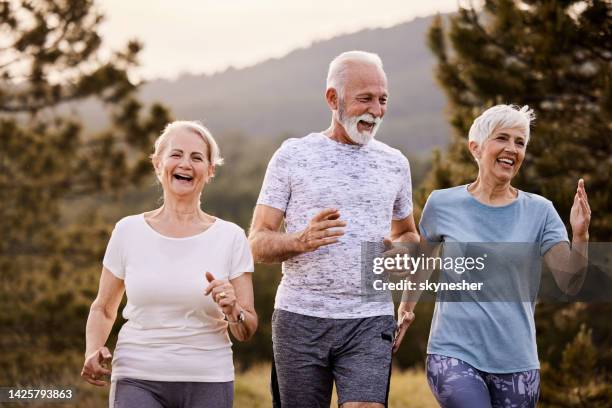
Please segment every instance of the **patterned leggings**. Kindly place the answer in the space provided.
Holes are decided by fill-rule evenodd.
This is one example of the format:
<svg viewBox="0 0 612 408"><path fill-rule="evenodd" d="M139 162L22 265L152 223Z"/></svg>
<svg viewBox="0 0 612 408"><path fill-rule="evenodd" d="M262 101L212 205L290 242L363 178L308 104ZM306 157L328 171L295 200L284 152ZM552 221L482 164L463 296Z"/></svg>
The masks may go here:
<svg viewBox="0 0 612 408"><path fill-rule="evenodd" d="M501 374L493 374L481 371L459 359L433 354L427 356L426 366L428 383L441 408L535 408L538 400L540 387L540 373L537 369L520 372Z"/></svg>

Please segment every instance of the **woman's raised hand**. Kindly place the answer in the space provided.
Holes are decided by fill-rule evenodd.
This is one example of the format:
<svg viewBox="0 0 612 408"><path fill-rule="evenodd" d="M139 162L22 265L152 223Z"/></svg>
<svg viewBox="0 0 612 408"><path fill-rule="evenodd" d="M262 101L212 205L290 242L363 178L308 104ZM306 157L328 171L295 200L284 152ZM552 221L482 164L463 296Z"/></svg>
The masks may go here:
<svg viewBox="0 0 612 408"><path fill-rule="evenodd" d="M210 272L206 272L206 278L209 283L205 290L205 295L211 294L214 301L219 305L225 315L231 315L236 304L236 298L233 285L227 281L217 280Z"/></svg>
<svg viewBox="0 0 612 408"><path fill-rule="evenodd" d="M570 225L571 223L573 237L583 240L588 240L588 230L591 218L591 211L586 192L584 188L584 179L579 179L577 188L570 214Z"/></svg>

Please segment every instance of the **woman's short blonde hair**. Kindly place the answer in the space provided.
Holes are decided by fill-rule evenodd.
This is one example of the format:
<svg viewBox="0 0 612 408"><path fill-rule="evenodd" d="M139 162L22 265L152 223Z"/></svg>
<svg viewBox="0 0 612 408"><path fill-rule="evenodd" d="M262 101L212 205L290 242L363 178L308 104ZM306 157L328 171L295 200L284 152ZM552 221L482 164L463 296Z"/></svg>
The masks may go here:
<svg viewBox="0 0 612 408"><path fill-rule="evenodd" d="M223 159L220 155L220 151L217 143L208 129L203 124L198 121L193 121L177 120L166 125L166 126L161 134L156 140L154 144L154 152L150 157L154 167L159 162L161 155L167 146L170 135L177 130L186 130L196 134L201 137L207 146L207 159L209 163L215 166L223 165Z"/></svg>

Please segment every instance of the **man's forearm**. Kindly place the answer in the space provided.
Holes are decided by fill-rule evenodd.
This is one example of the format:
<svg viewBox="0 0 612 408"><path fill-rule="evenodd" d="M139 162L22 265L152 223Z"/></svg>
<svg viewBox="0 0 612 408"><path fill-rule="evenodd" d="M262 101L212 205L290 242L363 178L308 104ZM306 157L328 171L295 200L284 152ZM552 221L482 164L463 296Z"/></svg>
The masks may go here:
<svg viewBox="0 0 612 408"><path fill-rule="evenodd" d="M298 234L281 232L269 231L262 230L252 233L249 239L255 263L267 263L269 264L280 263L304 252L300 250L299 243Z"/></svg>
<svg viewBox="0 0 612 408"><path fill-rule="evenodd" d="M417 304L417 301L409 300L403 300L403 298L400 302L404 304L404 311L414 312L414 310Z"/></svg>
<svg viewBox="0 0 612 408"><path fill-rule="evenodd" d="M436 270L422 266L416 270L407 279L414 283L417 289L413 290L405 289L402 295L401 302L405 304L405 310L409 311L413 311L420 298L422 292L420 284L428 280ZM433 256L435 257L439 256L441 244L437 243L430 243L423 239L418 246L416 256L420 253L426 258Z"/></svg>
<svg viewBox="0 0 612 408"><path fill-rule="evenodd" d="M398 236L391 235L390 239L394 242L419 243L420 239L419 233L414 231L408 231L397 235Z"/></svg>

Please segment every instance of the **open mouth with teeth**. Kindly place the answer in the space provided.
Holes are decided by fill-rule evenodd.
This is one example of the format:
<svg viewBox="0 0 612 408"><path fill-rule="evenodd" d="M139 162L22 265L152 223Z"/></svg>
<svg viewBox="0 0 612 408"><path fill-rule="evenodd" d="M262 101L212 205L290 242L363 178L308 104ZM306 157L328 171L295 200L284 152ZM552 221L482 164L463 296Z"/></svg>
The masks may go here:
<svg viewBox="0 0 612 408"><path fill-rule="evenodd" d="M500 164L502 168L506 168L509 169L513 167L515 163L515 160L510 158L499 158L495 161Z"/></svg>
<svg viewBox="0 0 612 408"><path fill-rule="evenodd" d="M372 131L376 123L363 120L359 120L358 124L361 128L361 129L369 132Z"/></svg>
<svg viewBox="0 0 612 408"><path fill-rule="evenodd" d="M182 174L175 174L174 173L173 178L181 183L186 184L188 184L192 182L193 181L193 177L188 175Z"/></svg>

